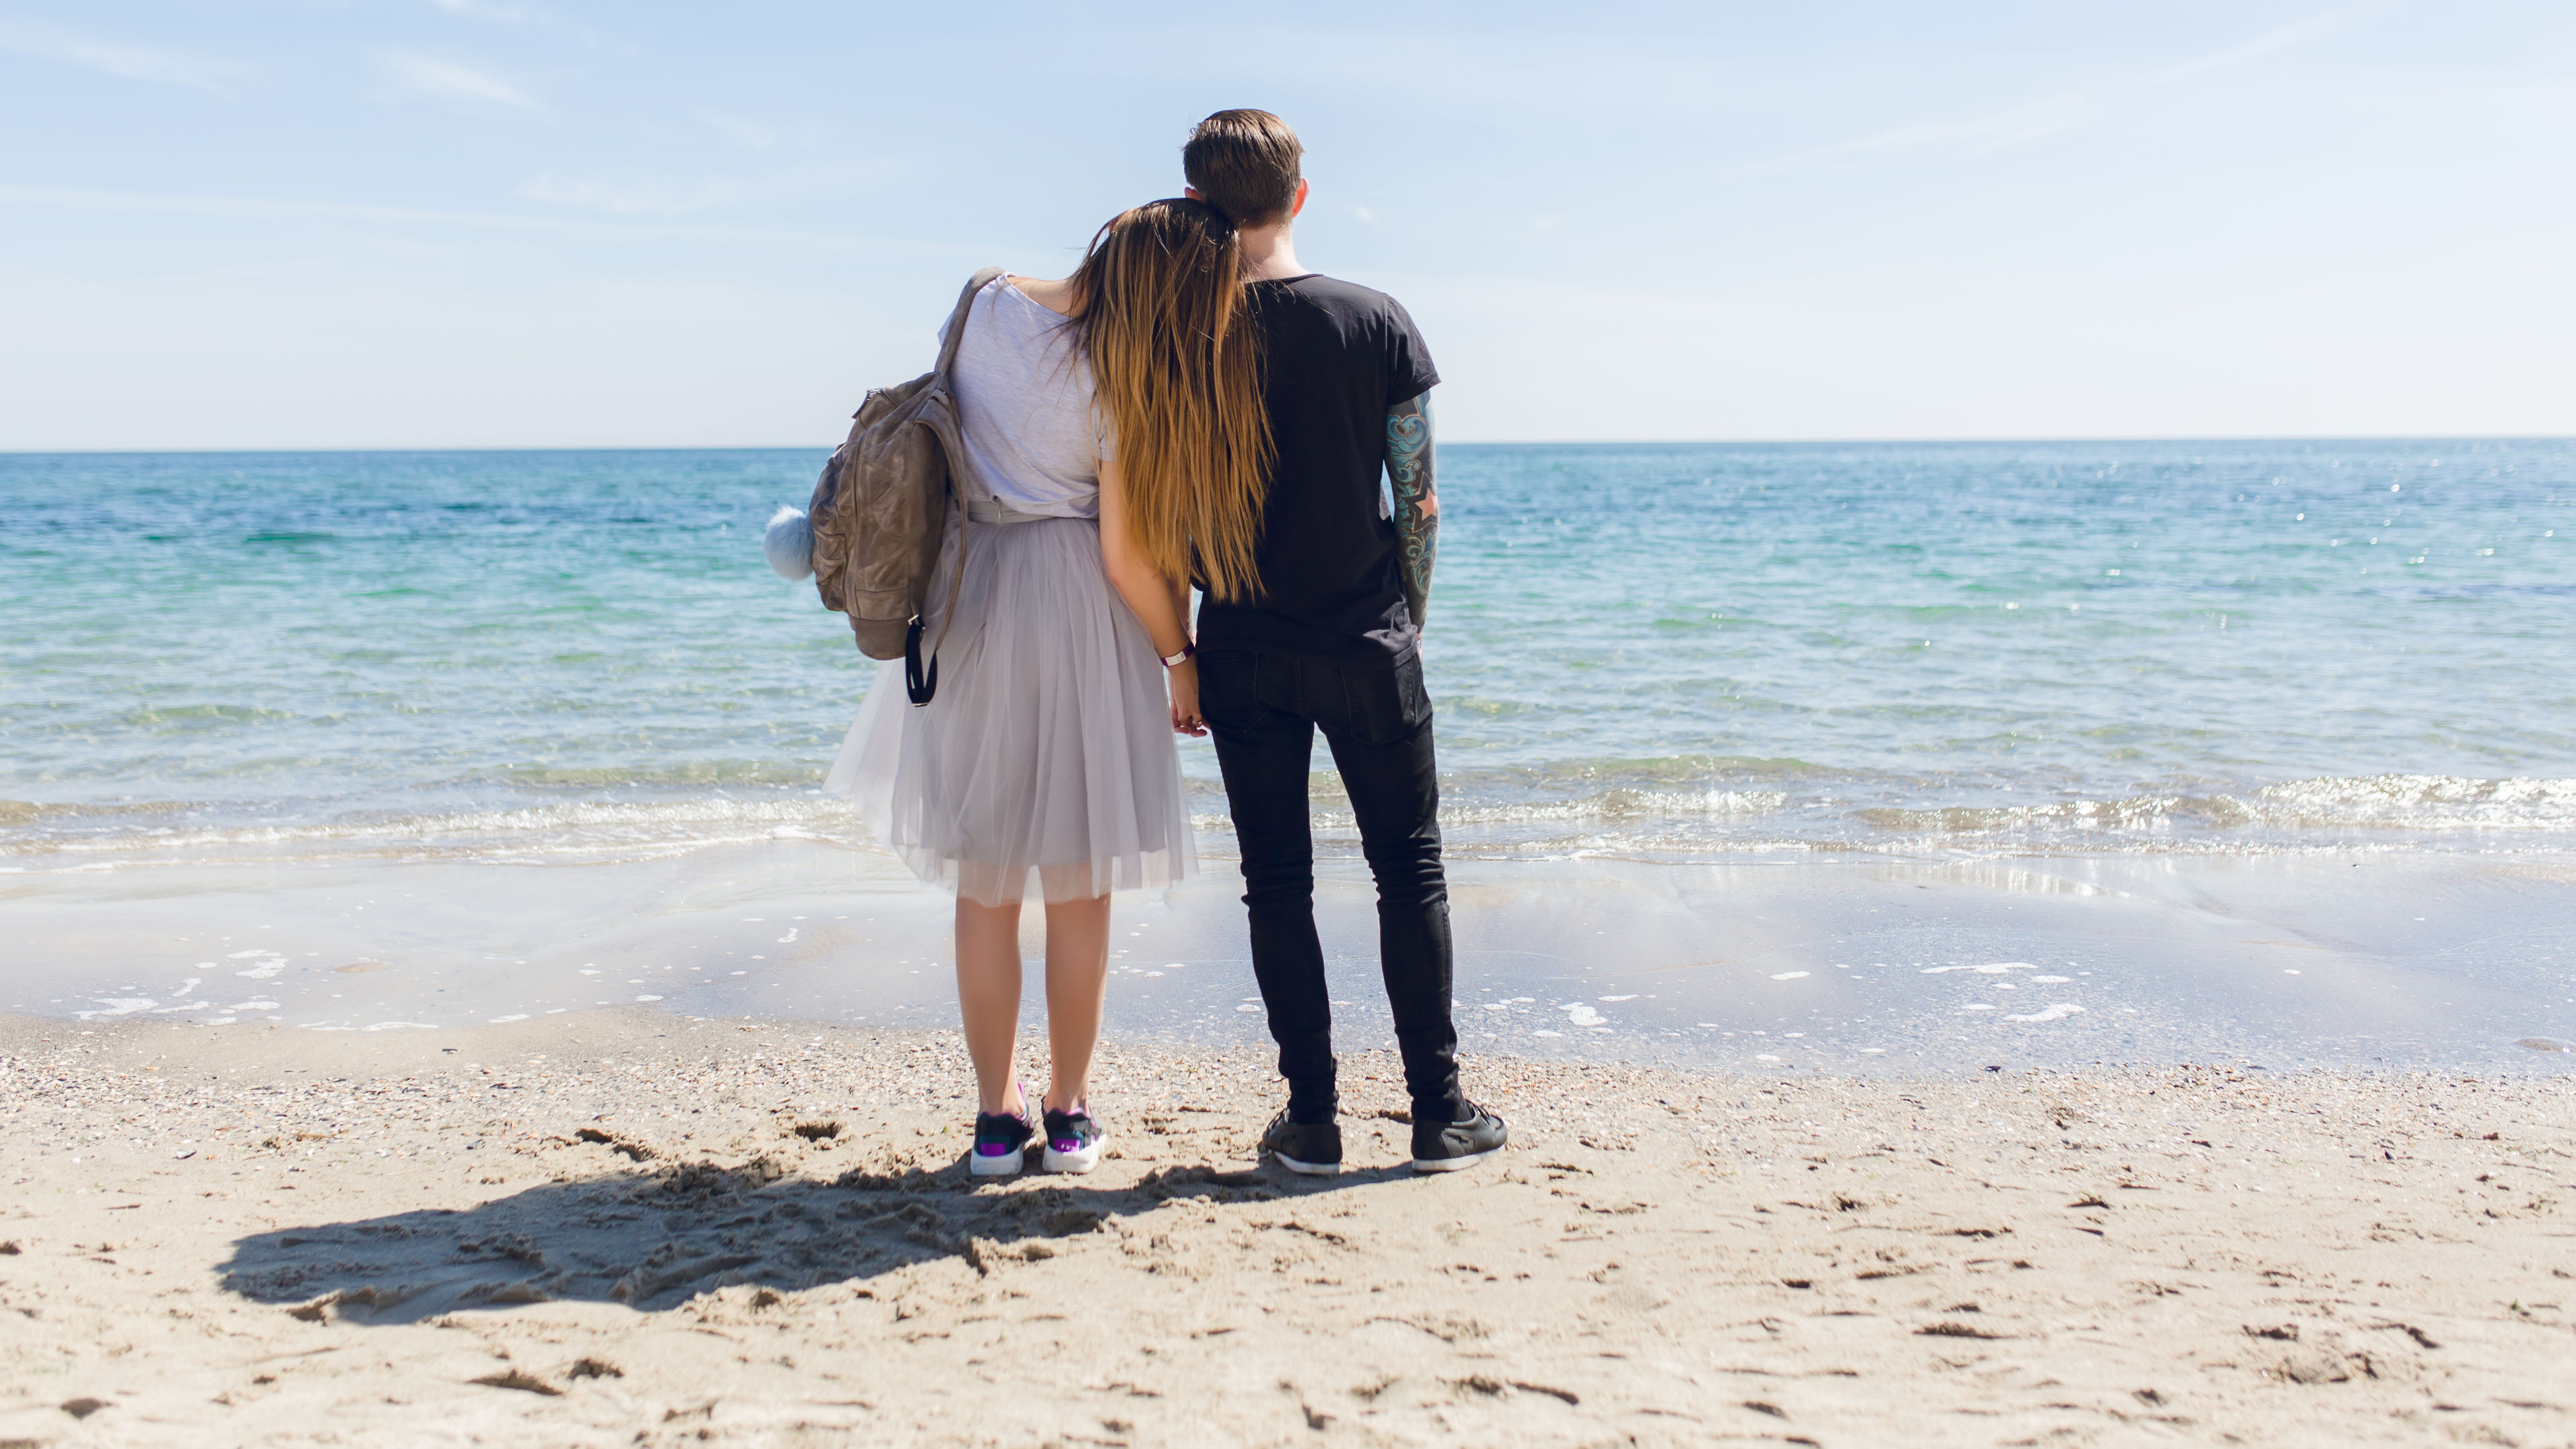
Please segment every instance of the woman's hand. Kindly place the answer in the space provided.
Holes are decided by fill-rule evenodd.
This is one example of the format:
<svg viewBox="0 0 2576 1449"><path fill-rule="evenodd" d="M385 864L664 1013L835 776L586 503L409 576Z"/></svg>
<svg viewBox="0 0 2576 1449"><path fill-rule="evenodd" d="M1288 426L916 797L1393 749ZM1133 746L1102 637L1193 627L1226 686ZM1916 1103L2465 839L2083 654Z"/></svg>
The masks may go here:
<svg viewBox="0 0 2576 1449"><path fill-rule="evenodd" d="M1180 664L1167 669L1172 725L1177 733L1194 737L1204 737L1207 730L1199 709L1198 684L1195 659L1186 659Z"/></svg>
<svg viewBox="0 0 2576 1449"><path fill-rule="evenodd" d="M1099 526L1104 567L1111 584L1144 629L1157 658L1168 658L1187 649L1187 582L1163 577L1137 548L1127 526L1122 474L1114 459L1099 462L1100 502ZM1200 737L1206 733L1198 702L1198 684L1194 661L1185 658L1181 664L1168 668L1172 726L1177 733Z"/></svg>

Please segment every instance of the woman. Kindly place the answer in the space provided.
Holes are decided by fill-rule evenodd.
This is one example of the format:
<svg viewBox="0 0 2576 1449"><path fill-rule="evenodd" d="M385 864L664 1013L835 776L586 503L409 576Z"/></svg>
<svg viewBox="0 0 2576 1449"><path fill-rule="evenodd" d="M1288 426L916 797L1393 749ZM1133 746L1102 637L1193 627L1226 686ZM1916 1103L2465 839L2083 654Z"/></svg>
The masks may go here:
<svg viewBox="0 0 2576 1449"><path fill-rule="evenodd" d="M1097 233L1077 273L1058 282L1000 276L971 303L954 368L971 526L950 538L929 592L934 611L956 601L925 633L942 639L939 688L928 706L908 707L897 661L877 676L828 780L925 881L953 883L959 1002L980 1096L970 1171L989 1177L1018 1172L1034 1128L1012 1070L1021 990L1019 911L1032 888L1044 899L1051 1080L1040 1107L1046 1171L1089 1172L1106 1137L1088 1108L1088 1072L1105 1002L1111 890L1164 887L1193 873L1195 855L1171 731L1202 735L1186 609L1192 567L1219 598L1247 595L1270 446L1234 228L1213 207L1168 199L1124 212Z"/></svg>

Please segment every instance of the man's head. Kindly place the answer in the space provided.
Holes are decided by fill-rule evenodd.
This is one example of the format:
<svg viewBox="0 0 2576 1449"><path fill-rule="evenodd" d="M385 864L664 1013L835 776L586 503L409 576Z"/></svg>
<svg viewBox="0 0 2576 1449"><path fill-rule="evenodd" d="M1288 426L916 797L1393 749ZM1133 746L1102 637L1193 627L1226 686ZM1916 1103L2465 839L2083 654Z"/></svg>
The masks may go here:
<svg viewBox="0 0 2576 1449"><path fill-rule="evenodd" d="M1217 208L1239 227L1258 228L1289 220L1302 201L1301 145L1292 129L1279 117L1267 111L1242 109L1217 112L1194 127L1183 149L1184 174L1192 196Z"/></svg>

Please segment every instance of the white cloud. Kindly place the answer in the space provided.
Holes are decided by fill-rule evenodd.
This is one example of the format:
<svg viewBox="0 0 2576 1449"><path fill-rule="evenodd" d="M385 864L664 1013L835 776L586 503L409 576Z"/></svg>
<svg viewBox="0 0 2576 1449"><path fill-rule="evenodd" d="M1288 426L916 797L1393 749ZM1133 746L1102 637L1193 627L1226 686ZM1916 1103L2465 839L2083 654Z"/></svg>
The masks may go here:
<svg viewBox="0 0 2576 1449"><path fill-rule="evenodd" d="M2396 0L2374 1L2276 28L2239 44L2088 91L2075 91L2049 96L1976 117L1913 124L1743 167L1731 174L1754 174L1797 169L1814 162L1871 153L1922 148L1955 147L1971 154L1990 152L2051 136L2102 119L2116 101L2213 71L2229 68L2318 39L2367 14L2388 9Z"/></svg>
<svg viewBox="0 0 2576 1449"><path fill-rule="evenodd" d="M2364 16L2393 8L2398 0L2372 0L2366 3L2281 26L2235 46L2185 62L2150 78L2151 82L2181 78L2193 73L2235 65L2321 38Z"/></svg>
<svg viewBox="0 0 2576 1449"><path fill-rule="evenodd" d="M669 178L636 171L621 171L597 178L562 177L541 172L517 188L524 199L596 210L622 216L676 215L827 190L867 175L867 167L836 166L756 176Z"/></svg>
<svg viewBox="0 0 2576 1449"><path fill-rule="evenodd" d="M695 111L696 118L736 143L752 150L766 150L778 143L779 137L775 131L756 122L706 109Z"/></svg>
<svg viewBox="0 0 2576 1449"><path fill-rule="evenodd" d="M955 247L849 232L711 222L684 222L636 217L518 215L238 195L134 192L31 186L0 182L0 206L99 212L221 217L256 221L376 223L394 229L452 228L464 231L548 233L572 238L625 239L653 236L830 250L893 248L898 255L926 252L943 258L984 256L1000 244L981 242ZM709 204L806 188L818 182L741 189L729 195L709 195ZM0 298L9 298L5 277L0 277ZM827 179L842 179L863 173L837 172Z"/></svg>
<svg viewBox="0 0 2576 1449"><path fill-rule="evenodd" d="M410 52L391 52L379 58L387 75L406 91L473 100L530 110L543 109L533 97L504 79L473 68Z"/></svg>
<svg viewBox="0 0 2576 1449"><path fill-rule="evenodd" d="M125 45L39 22L0 20L0 50L71 64L121 78L220 90L224 82L239 78L244 72L238 65L169 51Z"/></svg>
<svg viewBox="0 0 2576 1449"><path fill-rule="evenodd" d="M1880 151L1956 145L1972 152L1983 152L2035 140L2073 128L2095 118L2097 97L2081 94L2068 94L2045 98L1984 116L1941 122L1918 123L1788 157L1770 164L1776 167Z"/></svg>
<svg viewBox="0 0 2576 1449"><path fill-rule="evenodd" d="M556 177L550 173L541 173L519 186L517 195L530 200L601 210L620 215L670 214L700 209L724 200L722 184L702 180L677 183L649 178L602 180Z"/></svg>
<svg viewBox="0 0 2576 1449"><path fill-rule="evenodd" d="M517 23L531 18L533 12L519 7L490 4L482 0L429 0L439 9L455 15Z"/></svg>

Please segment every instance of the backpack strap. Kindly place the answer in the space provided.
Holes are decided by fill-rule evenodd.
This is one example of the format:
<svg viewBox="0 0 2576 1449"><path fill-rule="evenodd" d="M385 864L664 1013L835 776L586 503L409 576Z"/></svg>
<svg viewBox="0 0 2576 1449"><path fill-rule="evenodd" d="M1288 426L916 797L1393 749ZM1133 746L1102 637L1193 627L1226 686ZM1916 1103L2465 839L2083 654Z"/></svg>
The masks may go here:
<svg viewBox="0 0 2576 1449"><path fill-rule="evenodd" d="M974 300L988 284L1005 274L1001 267L987 267L976 271L962 290L952 311L935 367L940 386L949 396L949 419L957 418L957 406L949 381ZM978 499L989 501L989 489L984 488L980 479L971 477L972 470L963 455L961 439L960 447L952 450L949 462L952 477L958 480L958 501L961 506Z"/></svg>
<svg viewBox="0 0 2576 1449"><path fill-rule="evenodd" d="M951 454L949 464L957 522L957 546L948 593L937 638L932 641L926 665L920 652L923 621L918 615L911 622L907 638L906 679L908 697L916 707L929 704L937 685L937 652L946 639L960 594L976 504L995 506L988 489L981 488L961 450ZM1005 274L1001 267L988 267L978 270L963 288L953 309L935 367L940 386L945 388L960 346L974 299L995 279ZM949 394L953 417L954 393Z"/></svg>
<svg viewBox="0 0 2576 1449"><path fill-rule="evenodd" d="M1004 274L1004 268L986 267L976 272L963 289L952 312L935 369L943 378L950 373L961 341L966 321L976 296L995 279Z"/></svg>

